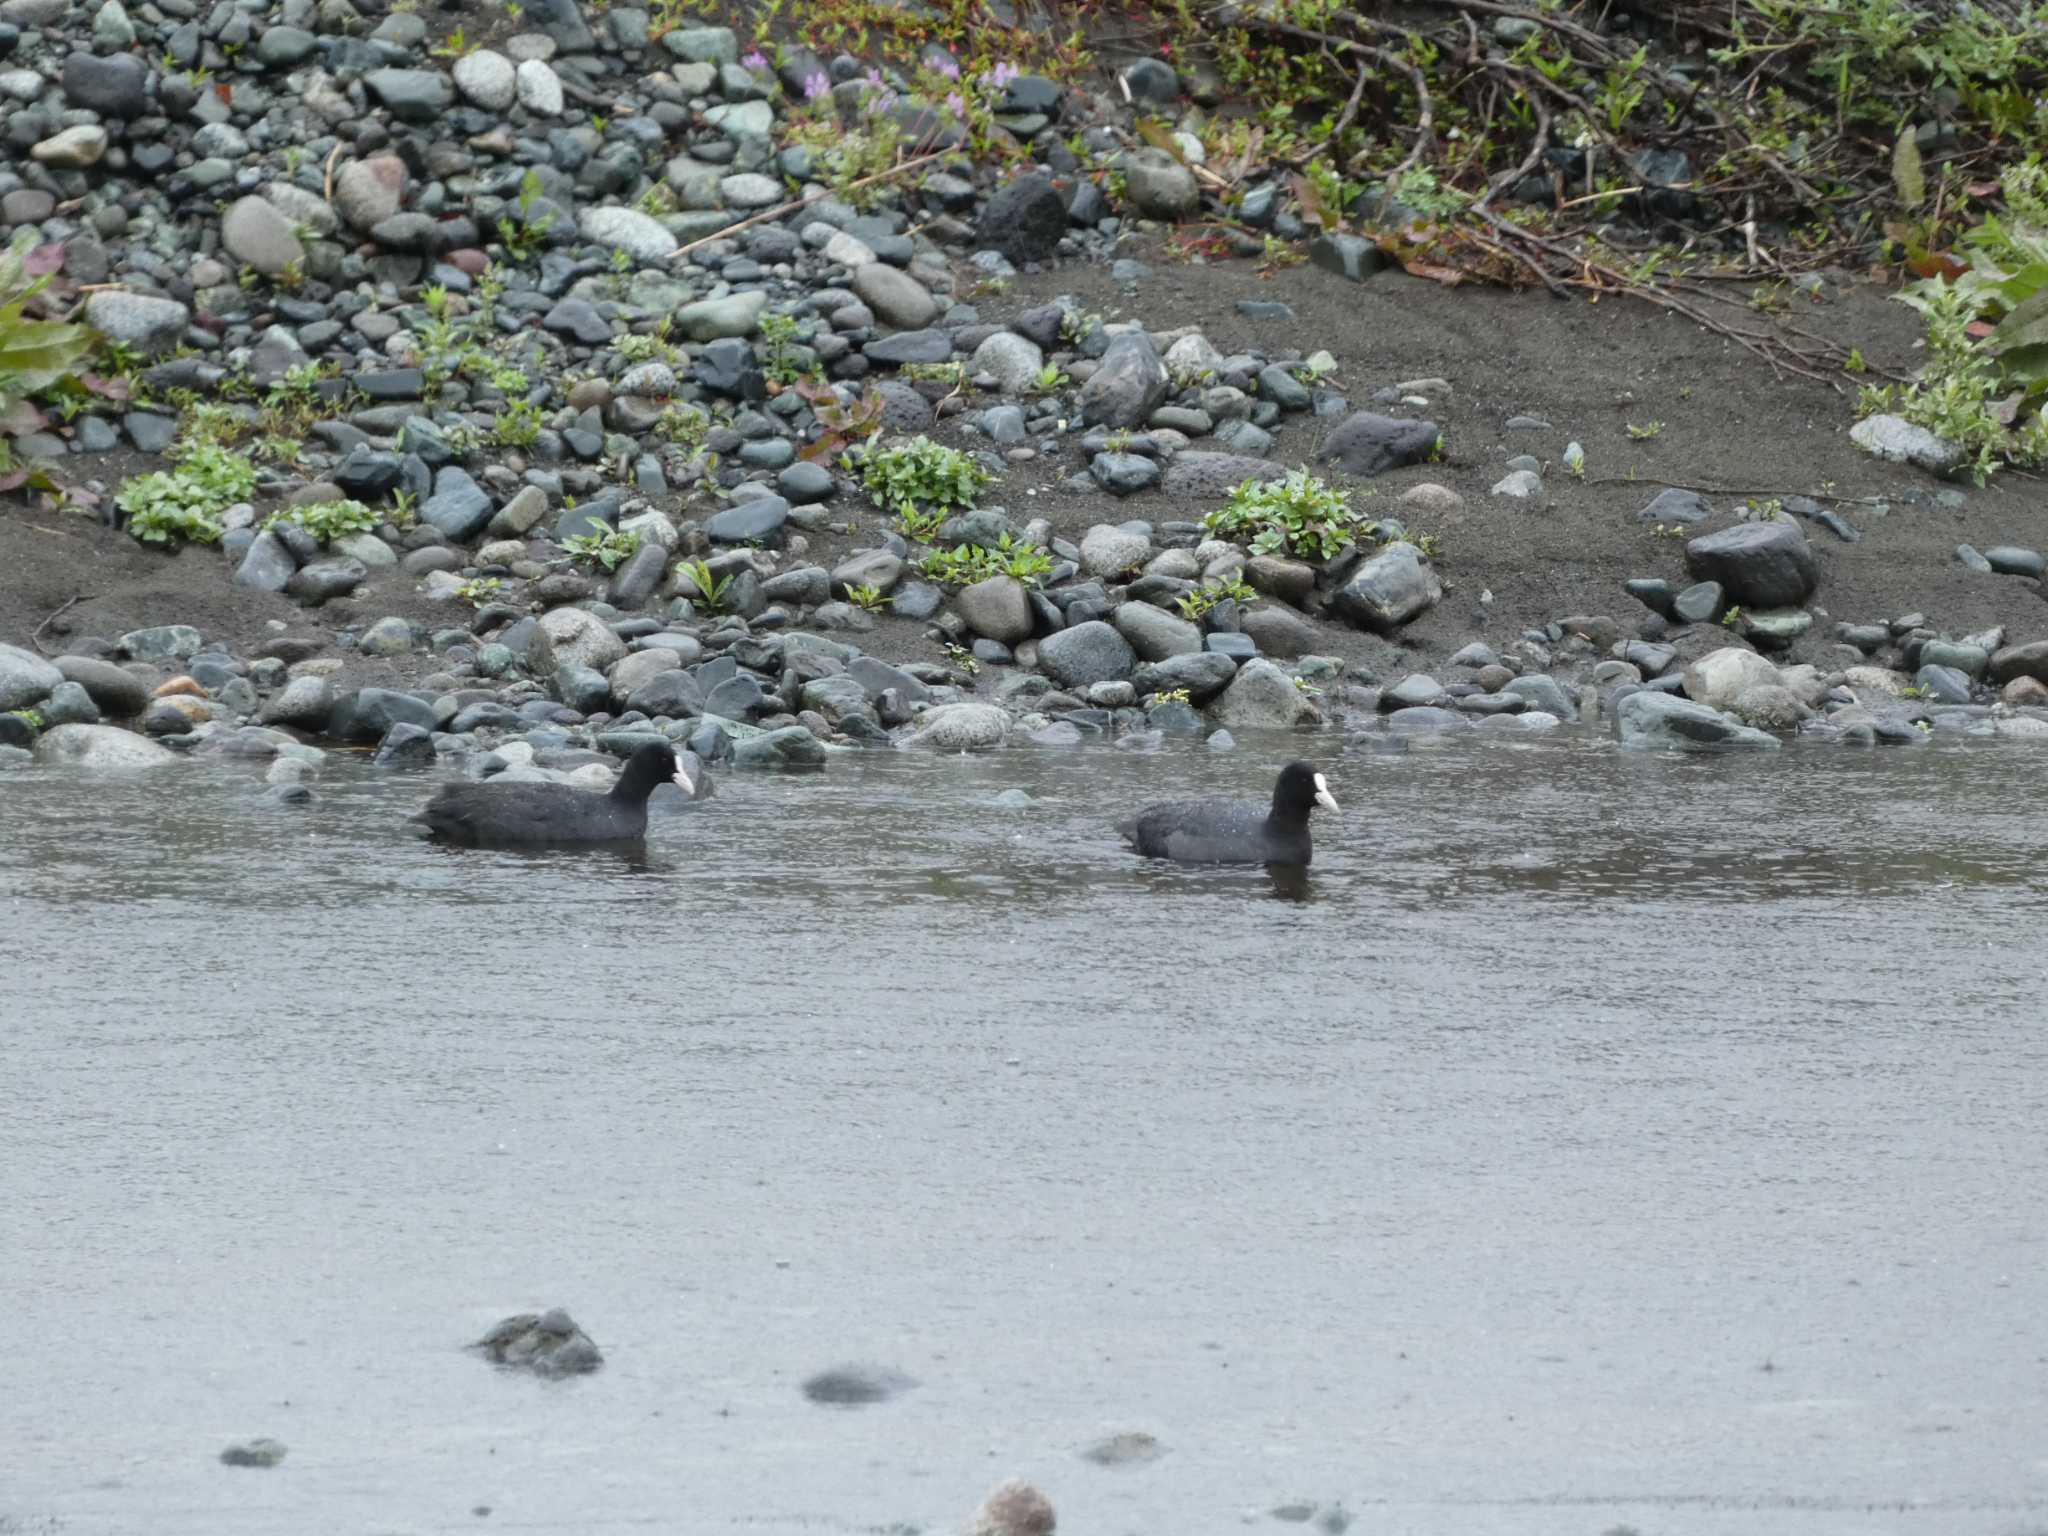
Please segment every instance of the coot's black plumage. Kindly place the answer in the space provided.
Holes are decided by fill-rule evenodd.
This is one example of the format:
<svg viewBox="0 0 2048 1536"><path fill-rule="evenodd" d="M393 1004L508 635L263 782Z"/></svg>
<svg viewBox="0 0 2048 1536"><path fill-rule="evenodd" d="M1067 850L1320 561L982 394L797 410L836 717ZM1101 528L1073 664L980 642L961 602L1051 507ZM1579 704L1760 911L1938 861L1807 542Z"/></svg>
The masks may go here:
<svg viewBox="0 0 2048 1536"><path fill-rule="evenodd" d="M1284 766L1276 783L1270 808L1253 803L1216 799L1163 803L1149 806L1119 825L1119 831L1139 854L1187 863L1250 863L1308 866L1312 855L1308 816L1318 804L1333 811L1338 808L1323 776L1304 760Z"/></svg>
<svg viewBox="0 0 2048 1536"><path fill-rule="evenodd" d="M412 819L444 841L473 846L632 842L645 837L648 796L662 783L675 782L688 796L695 786L670 744L653 742L633 752L610 791L592 791L555 783L515 782L452 783L444 786Z"/></svg>

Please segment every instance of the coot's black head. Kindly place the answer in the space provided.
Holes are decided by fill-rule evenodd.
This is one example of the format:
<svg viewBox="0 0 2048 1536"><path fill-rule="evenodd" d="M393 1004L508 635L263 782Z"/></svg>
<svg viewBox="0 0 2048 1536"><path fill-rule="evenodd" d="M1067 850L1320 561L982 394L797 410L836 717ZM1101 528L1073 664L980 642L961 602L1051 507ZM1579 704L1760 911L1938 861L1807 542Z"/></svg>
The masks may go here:
<svg viewBox="0 0 2048 1536"><path fill-rule="evenodd" d="M657 742L642 746L629 757L612 791L617 798L630 801L644 801L662 782L673 781L688 795L694 793L694 785L671 743Z"/></svg>
<svg viewBox="0 0 2048 1536"><path fill-rule="evenodd" d="M1313 809L1319 805L1332 811L1339 809L1329 790L1324 776L1306 761L1294 761L1284 767L1276 782L1273 800L1273 814L1284 820L1305 822Z"/></svg>

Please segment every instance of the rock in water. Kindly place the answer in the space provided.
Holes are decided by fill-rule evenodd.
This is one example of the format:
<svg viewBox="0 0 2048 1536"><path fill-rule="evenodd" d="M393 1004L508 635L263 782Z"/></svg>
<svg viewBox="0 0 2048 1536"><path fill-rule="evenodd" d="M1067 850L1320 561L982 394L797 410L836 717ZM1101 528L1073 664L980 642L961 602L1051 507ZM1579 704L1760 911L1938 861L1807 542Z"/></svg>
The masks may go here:
<svg viewBox="0 0 2048 1536"><path fill-rule="evenodd" d="M268 1438L259 1438L243 1443L231 1444L222 1451L219 1458L222 1463L231 1466L269 1468L277 1466L287 1454L287 1448L282 1442Z"/></svg>
<svg viewBox="0 0 2048 1536"><path fill-rule="evenodd" d="M1622 699L1616 714L1617 732L1624 749L1658 751L1706 751L1740 749L1777 749L1781 744L1775 736L1747 727L1710 707L1662 693L1641 690Z"/></svg>
<svg viewBox="0 0 2048 1536"><path fill-rule="evenodd" d="M175 753L141 736L111 725L67 724L54 727L37 738L33 751L36 762L96 770L123 770L159 767L177 761Z"/></svg>
<svg viewBox="0 0 2048 1536"><path fill-rule="evenodd" d="M1166 1454L1166 1447L1151 1434L1140 1432L1125 1432L1108 1437L1089 1446L1081 1452L1082 1458L1103 1466L1118 1466L1139 1465L1155 1461Z"/></svg>
<svg viewBox="0 0 2048 1536"><path fill-rule="evenodd" d="M504 1319L473 1345L496 1364L530 1371L544 1377L555 1378L594 1371L604 1362L596 1345L561 1308L541 1314L520 1314Z"/></svg>
<svg viewBox="0 0 2048 1536"><path fill-rule="evenodd" d="M1046 1495L1029 1483L1012 1478L999 1485L989 1493L976 1513L970 1528L970 1536L1051 1536L1056 1528L1055 1511Z"/></svg>
<svg viewBox="0 0 2048 1536"><path fill-rule="evenodd" d="M917 1386L916 1380L894 1369L870 1365L851 1365L831 1369L812 1376L801 1385L804 1395L813 1402L841 1406L859 1406L885 1401Z"/></svg>
<svg viewBox="0 0 2048 1536"><path fill-rule="evenodd" d="M918 731L904 742L906 746L945 752L964 752L1001 746L1008 733L1010 721L1005 711L996 705L981 703L955 703L933 708L920 717Z"/></svg>

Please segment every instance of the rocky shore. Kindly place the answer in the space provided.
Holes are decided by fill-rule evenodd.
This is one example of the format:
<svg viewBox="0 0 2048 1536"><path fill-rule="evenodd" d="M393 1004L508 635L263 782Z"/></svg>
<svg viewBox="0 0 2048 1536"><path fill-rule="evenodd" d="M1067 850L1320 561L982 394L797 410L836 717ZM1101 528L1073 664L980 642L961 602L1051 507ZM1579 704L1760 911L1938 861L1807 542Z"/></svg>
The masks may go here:
<svg viewBox="0 0 2048 1536"><path fill-rule="evenodd" d="M1939 481L1939 448L1866 423L1851 440L1843 402L1726 356L1705 336L1532 297L1448 291L1392 270L1355 238L1310 241L1278 178L1233 210L1307 264L1179 266L1160 236L1204 205L1195 169L1129 137L1133 101L1169 105L1197 86L1152 60L1096 87L929 57L913 77L862 58L755 52L727 27L657 27L647 11L549 0L476 47L409 11L331 0L249 8L0 0L0 93L9 101L0 221L105 340L84 406L16 420L10 462L50 467L0 502L0 762L146 767L198 752L264 759L281 796L302 795L327 748L365 748L382 764L595 781L652 733L739 767L820 768L834 750L1148 743L1327 725L1361 751L1427 732L1598 729L1653 749L1770 748L1799 733L1851 744L1915 744L1937 734L2048 737L2048 629L2036 497ZM1847 282L1814 286L1838 322L1898 341ZM1026 152L1016 165L975 153L992 133Z"/></svg>

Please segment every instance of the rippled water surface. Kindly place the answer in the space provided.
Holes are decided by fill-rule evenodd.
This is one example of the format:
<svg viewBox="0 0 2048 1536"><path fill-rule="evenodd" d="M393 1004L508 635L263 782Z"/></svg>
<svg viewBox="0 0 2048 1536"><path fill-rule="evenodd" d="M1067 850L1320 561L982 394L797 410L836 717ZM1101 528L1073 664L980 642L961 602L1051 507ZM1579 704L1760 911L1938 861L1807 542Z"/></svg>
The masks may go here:
<svg viewBox="0 0 2048 1536"><path fill-rule="evenodd" d="M265 804L249 770L198 762L148 779L85 781L41 771L0 781L0 1298L0 1530L145 1533L953 1529L1002 1476L1038 1481L1072 1532L1184 1534L1266 1526L1279 1502L1343 1503L1361 1533L1478 1536L1797 1532L2018 1536L2048 1529L2048 1070L2041 752L1971 745L1697 761L1628 758L1582 739L1339 758L1309 881L1138 865L1108 831L1115 814L1167 793L1267 792L1276 751L845 757L816 778L726 778L708 806L656 822L646 855L449 853L413 841L402 822L428 786L338 763L304 811ZM495 1371L459 1347L509 1311L566 1305L608 1355L595 1377L552 1386ZM856 1360L895 1366L921 1384L896 1400L853 1410L809 1403L802 1378ZM1122 1430L1157 1435L1166 1456L1105 1469L1077 1452ZM223 1468L220 1448L262 1434L291 1447L275 1472Z"/></svg>

